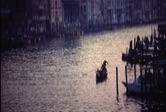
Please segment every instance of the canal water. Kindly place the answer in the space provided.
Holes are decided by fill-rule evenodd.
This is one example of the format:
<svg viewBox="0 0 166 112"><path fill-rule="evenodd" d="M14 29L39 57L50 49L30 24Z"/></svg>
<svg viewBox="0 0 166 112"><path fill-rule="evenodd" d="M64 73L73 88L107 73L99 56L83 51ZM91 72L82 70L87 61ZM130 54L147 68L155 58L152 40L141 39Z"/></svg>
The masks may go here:
<svg viewBox="0 0 166 112"><path fill-rule="evenodd" d="M109 112L139 112L142 107L143 103L142 104L140 97L130 96L127 97L125 93L126 91L125 87L120 83L125 80L125 72L124 68L126 63L121 60L122 53L126 51L126 47L129 47L129 42L139 35L141 37L146 36L150 36L152 32L152 29L157 28L156 24L142 26L126 28L122 28L111 31L103 31L96 33L91 33L82 35L84 36L69 37L46 39L38 44L32 45L27 46L23 48L13 49L1 53L1 112L56 112L63 111L61 112L69 111L76 112L85 111L92 112L96 111ZM99 68L104 60L108 61L109 65L107 65L108 75L108 79L105 81L100 83L96 83L95 71ZM119 98L116 97L116 66L118 67L119 77ZM128 69L129 78L132 80L133 78L133 67Z"/></svg>

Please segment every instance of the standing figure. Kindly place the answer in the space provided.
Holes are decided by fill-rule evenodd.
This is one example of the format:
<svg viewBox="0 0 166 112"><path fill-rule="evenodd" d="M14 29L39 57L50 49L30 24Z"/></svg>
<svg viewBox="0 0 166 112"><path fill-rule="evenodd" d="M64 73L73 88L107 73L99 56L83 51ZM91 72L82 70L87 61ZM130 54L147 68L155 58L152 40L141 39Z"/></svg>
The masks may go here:
<svg viewBox="0 0 166 112"><path fill-rule="evenodd" d="M106 64L108 64L108 63L105 59L101 67L101 69L103 73L107 73Z"/></svg>

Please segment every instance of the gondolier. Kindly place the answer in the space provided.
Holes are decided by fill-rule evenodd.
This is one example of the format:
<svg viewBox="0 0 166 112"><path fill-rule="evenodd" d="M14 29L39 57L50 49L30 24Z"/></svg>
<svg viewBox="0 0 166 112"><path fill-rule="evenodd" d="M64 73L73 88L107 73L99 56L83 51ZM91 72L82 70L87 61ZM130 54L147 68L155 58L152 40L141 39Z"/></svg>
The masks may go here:
<svg viewBox="0 0 166 112"><path fill-rule="evenodd" d="M103 71L106 71L107 73L106 64L108 64L108 63L105 59L104 61L101 67L102 72Z"/></svg>

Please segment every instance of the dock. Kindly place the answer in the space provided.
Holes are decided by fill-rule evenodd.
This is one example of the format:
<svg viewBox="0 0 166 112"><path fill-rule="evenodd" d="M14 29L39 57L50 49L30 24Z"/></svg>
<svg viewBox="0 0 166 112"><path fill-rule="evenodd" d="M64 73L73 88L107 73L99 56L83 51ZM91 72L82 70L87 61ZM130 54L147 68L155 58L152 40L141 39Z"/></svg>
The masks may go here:
<svg viewBox="0 0 166 112"><path fill-rule="evenodd" d="M154 30L151 36L149 37L144 37L140 38L139 36L133 40L131 40L129 45L129 49L127 49L125 54L124 52L122 55L122 61L126 61L125 74L126 80L125 85L129 85L127 81L127 67L131 66L132 68L134 65L134 75L135 75L133 80L136 82L136 77L139 76L140 80L140 90L141 88L139 95L141 97L142 101L146 101L147 109L143 109L140 111L166 111L166 96L165 98L166 92L166 25L165 23L163 24L159 24L158 26L158 30ZM135 69L136 65L139 65L140 69L140 70L139 74L138 72L137 74ZM130 87L126 86L126 89L127 95L133 93L130 93L129 88Z"/></svg>

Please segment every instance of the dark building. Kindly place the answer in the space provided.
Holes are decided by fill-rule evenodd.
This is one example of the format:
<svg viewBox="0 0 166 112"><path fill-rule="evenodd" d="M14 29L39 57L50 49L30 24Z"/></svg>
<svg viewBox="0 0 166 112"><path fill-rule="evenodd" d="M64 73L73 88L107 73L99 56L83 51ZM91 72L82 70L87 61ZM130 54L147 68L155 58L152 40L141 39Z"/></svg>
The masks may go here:
<svg viewBox="0 0 166 112"><path fill-rule="evenodd" d="M30 0L31 2L30 7L29 5L29 10L31 10L29 22L30 26L30 31L31 35L42 35L48 33L49 33L50 29L50 1L48 0Z"/></svg>
<svg viewBox="0 0 166 112"><path fill-rule="evenodd" d="M64 25L64 27L73 27L79 25L79 21L80 17L79 14L79 0L63 0L62 3L63 10L64 14L63 12L63 17L64 21L63 19Z"/></svg>
<svg viewBox="0 0 166 112"><path fill-rule="evenodd" d="M127 22L129 23L133 23L134 21L134 0L127 0L126 11L126 17L128 17Z"/></svg>
<svg viewBox="0 0 166 112"><path fill-rule="evenodd" d="M28 20L27 17L28 19L28 10L27 6L28 2L27 0L17 0L13 1L9 0L1 0L1 29L3 29L3 31L2 30L1 35L7 34L5 33L4 32L8 32L9 35L10 33L12 37L18 36L23 34L26 33L26 28ZM4 31L5 30L7 31Z"/></svg>
<svg viewBox="0 0 166 112"><path fill-rule="evenodd" d="M12 29L16 30L13 32L17 33L15 34L21 36L26 35L28 34L27 30L28 18L28 0L12 0L11 3L12 1L12 6L11 11L12 11L11 15L12 13L11 18L13 23L13 27Z"/></svg>
<svg viewBox="0 0 166 112"><path fill-rule="evenodd" d="M28 30L27 26L28 18L27 20L28 14L28 9L27 4L28 6L28 0L1 0L1 14L0 12L1 20L1 45L4 46L8 44L16 44L16 40L20 39L22 37L28 34Z"/></svg>
<svg viewBox="0 0 166 112"><path fill-rule="evenodd" d="M0 11L1 25L1 38L3 38L7 35L9 34L9 29L11 26L11 22L12 24L11 19L11 6L10 5L12 4L9 4L9 0L1 0L0 4L1 2L0 6L1 4Z"/></svg>
<svg viewBox="0 0 166 112"><path fill-rule="evenodd" d="M142 5L141 2L142 4L141 0L135 0L134 3L134 22L136 23L140 23L142 18L142 13L141 9Z"/></svg>
<svg viewBox="0 0 166 112"><path fill-rule="evenodd" d="M0 14L1 22L1 38L1 42L15 39L19 37L24 38L34 35L36 36L50 33L51 32L58 32L58 29L65 28L85 28L89 28L105 24L128 23L135 23L155 21L162 20L166 20L166 0L121 0L117 1L113 0L1 0Z"/></svg>
<svg viewBox="0 0 166 112"><path fill-rule="evenodd" d="M157 0L156 4L157 6L157 16L159 20L163 20L166 19L166 0Z"/></svg>
<svg viewBox="0 0 166 112"><path fill-rule="evenodd" d="M51 33L56 33L62 29L62 0L50 0L50 21Z"/></svg>

